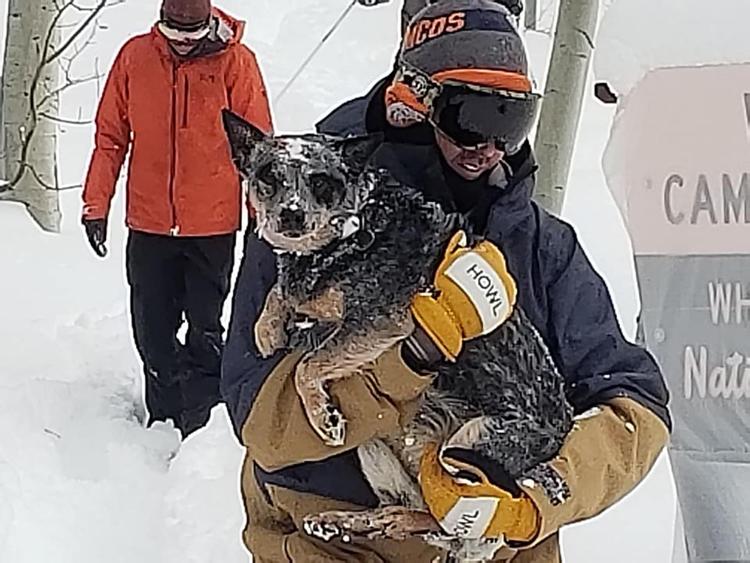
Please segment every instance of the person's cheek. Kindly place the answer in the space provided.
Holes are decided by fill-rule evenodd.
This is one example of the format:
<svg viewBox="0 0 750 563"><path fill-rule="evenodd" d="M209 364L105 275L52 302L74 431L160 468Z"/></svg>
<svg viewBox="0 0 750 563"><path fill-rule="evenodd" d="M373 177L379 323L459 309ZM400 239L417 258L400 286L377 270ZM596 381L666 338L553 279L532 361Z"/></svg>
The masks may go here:
<svg viewBox="0 0 750 563"><path fill-rule="evenodd" d="M446 143L444 151L444 155L447 161L455 163L458 162L463 153L461 149L450 143Z"/></svg>

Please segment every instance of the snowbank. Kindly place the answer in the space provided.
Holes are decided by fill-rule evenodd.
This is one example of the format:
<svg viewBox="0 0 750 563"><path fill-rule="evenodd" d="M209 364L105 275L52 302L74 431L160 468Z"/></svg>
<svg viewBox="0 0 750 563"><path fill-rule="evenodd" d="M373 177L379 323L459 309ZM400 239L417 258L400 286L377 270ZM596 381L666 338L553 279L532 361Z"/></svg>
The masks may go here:
<svg viewBox="0 0 750 563"><path fill-rule="evenodd" d="M597 79L609 82L615 91L621 94L629 92L651 68L745 62L750 61L750 48L747 37L747 23L750 18L750 3L745 0L724 0L709 2L702 0L614 0L604 15L600 24L594 60L594 68Z"/></svg>

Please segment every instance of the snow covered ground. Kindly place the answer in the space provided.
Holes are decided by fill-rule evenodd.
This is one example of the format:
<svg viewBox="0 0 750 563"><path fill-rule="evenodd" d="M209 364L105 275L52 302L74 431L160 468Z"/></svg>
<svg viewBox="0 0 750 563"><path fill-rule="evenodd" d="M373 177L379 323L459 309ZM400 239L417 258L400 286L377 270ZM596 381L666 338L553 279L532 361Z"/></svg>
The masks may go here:
<svg viewBox="0 0 750 563"><path fill-rule="evenodd" d="M145 430L140 425L140 367L130 339L123 265L124 234L121 196L110 220L110 256L100 261L88 248L78 222L78 191L63 193L64 230L59 236L41 234L18 205L0 204L0 532L0 563L237 563L248 561L239 539L243 520L237 484L242 451L235 442L223 407L215 409L209 426L186 441L171 461L179 442L170 427ZM398 3L371 9L357 7L285 97L273 107L279 130L302 131L338 102L360 93L389 68L397 45ZM613 111L588 97L578 143L565 216L574 223L596 267L609 282L625 331L633 335L637 300L628 238L604 182L600 163ZM667 460L663 457L648 479L624 501L595 520L563 531L565 561L588 563L602 561L660 563L670 559L674 514L674 492ZM347 4L349 0L225 0L216 4L248 22L246 41L256 50L273 96ZM157 16L159 0L129 0L103 14L104 28L77 65L81 74L108 67L118 48L130 35L147 30ZM92 128L66 126L61 134L60 161L62 185L81 183L91 146ZM65 93L62 116L92 116L98 90L94 84ZM543 77L549 41L544 34L528 35L537 77Z"/></svg>

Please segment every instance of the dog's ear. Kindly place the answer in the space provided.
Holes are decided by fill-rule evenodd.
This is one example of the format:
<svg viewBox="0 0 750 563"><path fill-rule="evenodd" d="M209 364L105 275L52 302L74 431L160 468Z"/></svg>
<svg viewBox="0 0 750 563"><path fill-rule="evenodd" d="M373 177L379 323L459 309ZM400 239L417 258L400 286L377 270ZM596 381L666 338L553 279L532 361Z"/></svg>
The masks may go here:
<svg viewBox="0 0 750 563"><path fill-rule="evenodd" d="M352 173L357 176L365 170L373 154L383 142L383 133L348 138L336 141L335 147L340 150L342 155L342 159Z"/></svg>
<svg viewBox="0 0 750 563"><path fill-rule="evenodd" d="M266 134L234 113L227 109L222 109L222 119L224 127L231 149L232 157L235 163L242 173L247 171L242 169L249 165L252 156L259 147L270 139Z"/></svg>

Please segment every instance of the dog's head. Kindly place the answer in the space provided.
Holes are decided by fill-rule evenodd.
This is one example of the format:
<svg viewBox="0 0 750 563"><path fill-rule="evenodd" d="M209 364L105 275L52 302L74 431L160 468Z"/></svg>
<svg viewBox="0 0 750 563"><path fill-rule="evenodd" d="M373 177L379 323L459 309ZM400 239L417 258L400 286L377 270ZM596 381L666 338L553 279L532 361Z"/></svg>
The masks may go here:
<svg viewBox="0 0 750 563"><path fill-rule="evenodd" d="M381 141L380 137L374 136L337 140L320 135L290 135L269 137L236 115L225 110L223 114L224 127L228 136L234 162L242 176L248 181L250 201L256 212L259 235L279 250L306 253L319 250L343 235L345 224L356 215L368 197L370 188L364 173L370 157Z"/></svg>

